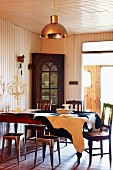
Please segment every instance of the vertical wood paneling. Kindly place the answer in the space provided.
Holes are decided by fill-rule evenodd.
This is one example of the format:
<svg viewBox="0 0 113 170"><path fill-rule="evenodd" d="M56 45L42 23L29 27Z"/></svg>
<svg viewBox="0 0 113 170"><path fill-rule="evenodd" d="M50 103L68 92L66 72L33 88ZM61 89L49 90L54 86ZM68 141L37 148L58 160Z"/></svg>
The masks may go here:
<svg viewBox="0 0 113 170"><path fill-rule="evenodd" d="M17 56L20 55L25 55L24 63L22 64L23 70L23 81L25 82L26 86L26 91L25 96L21 98L22 107L23 109L32 107L31 106L31 71L28 70L28 65L31 61L31 53L35 52L39 52L40 46L40 41L39 36L28 31L9 22L4 20L5 19L0 19L0 77L1 75L5 83L6 86L8 84L6 83L12 82L13 78L17 75L17 67L18 69ZM4 108L6 104L9 103L11 111L13 109L15 109L16 105L15 106L15 101L14 97L13 97L7 93L7 87L5 90L4 96L3 94L1 102ZM8 131L7 124L8 123L0 123L0 149L1 147L1 139L2 135ZM23 130L23 126L22 123L19 127L19 130ZM13 132L14 128L11 126L11 128Z"/></svg>
<svg viewBox="0 0 113 170"><path fill-rule="evenodd" d="M17 74L18 65L17 60L17 56L21 55L25 55L25 62L22 64L23 68L23 80L29 84L29 76L27 76L25 75L30 73L29 72L27 68L28 65L31 60L31 53L34 52L39 52L39 36L28 31L20 27L18 27L2 19L0 19L0 35L1 33L0 42L0 76L2 76L6 85L13 80L14 76L18 75ZM7 94L9 97L11 101L7 101L10 103L11 107L11 109L14 109L15 107L15 103L12 104L12 102L11 95L10 97L7 93L7 91L5 91L5 93L4 98ZM23 108L30 107L31 102L26 103L26 106L24 100L23 103L24 101ZM31 100L29 95L27 95L27 91L26 90L27 101Z"/></svg>
<svg viewBox="0 0 113 170"><path fill-rule="evenodd" d="M65 51L64 55L65 53L65 72L64 70L65 76L64 75L65 79L65 84L64 82L65 86L64 88L65 90L65 99L66 99L68 95L73 96L73 89L74 87L69 85L69 79L71 82L74 78L74 74L72 74L74 71L74 65L71 64L74 62L74 53L75 51L71 49L74 49L74 45L75 37L73 36L71 36L67 39L65 39L66 43L66 47ZM66 90L69 89L68 91ZM69 93L71 94L68 94Z"/></svg>

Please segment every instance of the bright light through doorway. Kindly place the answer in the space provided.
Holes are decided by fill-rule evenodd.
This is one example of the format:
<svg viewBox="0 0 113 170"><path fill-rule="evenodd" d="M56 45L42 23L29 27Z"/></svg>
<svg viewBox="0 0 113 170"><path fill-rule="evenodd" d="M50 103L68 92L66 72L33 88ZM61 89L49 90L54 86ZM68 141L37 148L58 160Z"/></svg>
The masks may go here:
<svg viewBox="0 0 113 170"><path fill-rule="evenodd" d="M100 66L102 68L101 73L101 84L99 84L99 88L101 85L101 89L100 93L101 93L100 99L99 97L101 107L100 110L102 109L102 104L103 102L112 103L113 105L113 41L103 41L99 42L86 42L82 43L82 64L83 66L82 71L83 69L82 76L82 96L84 99L84 88L85 84L84 77L85 69L84 71L84 66ZM88 71L87 69L86 71Z"/></svg>
<svg viewBox="0 0 113 170"><path fill-rule="evenodd" d="M108 102L113 104L113 67L102 67L101 70L101 102L103 103L104 102Z"/></svg>

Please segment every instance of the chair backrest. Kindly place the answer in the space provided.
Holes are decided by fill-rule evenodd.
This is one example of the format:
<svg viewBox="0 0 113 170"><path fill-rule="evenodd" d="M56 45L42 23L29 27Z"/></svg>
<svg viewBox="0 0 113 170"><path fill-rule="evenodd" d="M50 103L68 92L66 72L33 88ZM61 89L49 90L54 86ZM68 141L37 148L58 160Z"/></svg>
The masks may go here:
<svg viewBox="0 0 113 170"><path fill-rule="evenodd" d="M37 100L37 109L47 110L51 110L52 102L53 101L45 100Z"/></svg>
<svg viewBox="0 0 113 170"><path fill-rule="evenodd" d="M70 104L70 108L75 110L76 111L83 111L83 101L75 100L66 100L66 104Z"/></svg>
<svg viewBox="0 0 113 170"><path fill-rule="evenodd" d="M101 130L102 132L103 128L105 128L109 129L110 135L111 133L112 127L113 113L113 104L105 103L103 103L103 107L101 119Z"/></svg>

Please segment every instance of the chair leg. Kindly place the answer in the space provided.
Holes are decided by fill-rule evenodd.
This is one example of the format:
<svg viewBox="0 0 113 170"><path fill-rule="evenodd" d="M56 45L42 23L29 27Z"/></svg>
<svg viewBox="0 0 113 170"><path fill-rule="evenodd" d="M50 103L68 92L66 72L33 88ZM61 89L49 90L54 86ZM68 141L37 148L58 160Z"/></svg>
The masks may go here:
<svg viewBox="0 0 113 170"><path fill-rule="evenodd" d="M38 141L36 139L36 147L35 154L34 165L35 167L37 156L38 145Z"/></svg>
<svg viewBox="0 0 113 170"><path fill-rule="evenodd" d="M25 144L26 144L27 132L27 128L25 126Z"/></svg>
<svg viewBox="0 0 113 170"><path fill-rule="evenodd" d="M2 153L1 158L1 162L3 162L3 160L4 148L5 139L3 137L2 146Z"/></svg>
<svg viewBox="0 0 113 170"><path fill-rule="evenodd" d="M12 139L11 139L9 140L8 141L9 145L8 143L9 147L9 152L8 150L9 156L11 155L12 145Z"/></svg>
<svg viewBox="0 0 113 170"><path fill-rule="evenodd" d="M42 148L43 156L43 162L44 162L46 150L46 143L41 144L43 145L43 150Z"/></svg>
<svg viewBox="0 0 113 170"><path fill-rule="evenodd" d="M109 155L110 167L111 167L112 158L111 147L111 139L109 139Z"/></svg>
<svg viewBox="0 0 113 170"><path fill-rule="evenodd" d="M27 130L25 126L25 135L23 140L24 144L25 151L24 149L25 153L25 161L26 159L26 142L27 134Z"/></svg>
<svg viewBox="0 0 113 170"><path fill-rule="evenodd" d="M60 154L60 142L58 140L57 142L58 153L59 159L59 165L61 163Z"/></svg>
<svg viewBox="0 0 113 170"><path fill-rule="evenodd" d="M26 147L25 138L23 138L24 151L25 161L26 159Z"/></svg>
<svg viewBox="0 0 113 170"><path fill-rule="evenodd" d="M89 165L91 165L92 159L92 141L89 141L88 145L89 143Z"/></svg>
<svg viewBox="0 0 113 170"><path fill-rule="evenodd" d="M18 164L19 166L20 156L20 138L16 138L15 143L16 141L16 145L17 157Z"/></svg>
<svg viewBox="0 0 113 170"><path fill-rule="evenodd" d="M101 153L101 159L103 156L103 143L104 142L100 141L100 145Z"/></svg>
<svg viewBox="0 0 113 170"><path fill-rule="evenodd" d="M53 170L53 152L54 142L52 140L49 144L50 150L50 157L52 169Z"/></svg>

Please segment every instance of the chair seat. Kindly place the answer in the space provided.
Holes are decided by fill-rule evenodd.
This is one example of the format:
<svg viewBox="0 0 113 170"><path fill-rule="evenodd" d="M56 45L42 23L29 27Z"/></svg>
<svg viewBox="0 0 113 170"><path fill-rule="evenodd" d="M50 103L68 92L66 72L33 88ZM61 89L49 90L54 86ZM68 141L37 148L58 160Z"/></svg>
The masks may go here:
<svg viewBox="0 0 113 170"><path fill-rule="evenodd" d="M5 137L11 137L11 138L15 137L19 137L23 135L25 133L8 133L3 136Z"/></svg>
<svg viewBox="0 0 113 170"><path fill-rule="evenodd" d="M105 137L108 138L109 134L110 133L106 132L102 131L103 132L99 131L94 131L90 132L84 132L84 137L85 137L89 138L87 137L92 138L90 137L95 138L101 138Z"/></svg>

